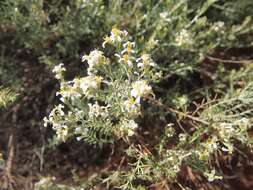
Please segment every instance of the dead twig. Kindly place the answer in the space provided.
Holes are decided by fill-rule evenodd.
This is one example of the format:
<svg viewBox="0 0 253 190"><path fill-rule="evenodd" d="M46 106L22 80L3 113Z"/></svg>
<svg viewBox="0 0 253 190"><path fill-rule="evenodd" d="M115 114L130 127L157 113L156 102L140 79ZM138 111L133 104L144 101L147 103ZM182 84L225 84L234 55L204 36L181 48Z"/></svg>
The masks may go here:
<svg viewBox="0 0 253 190"><path fill-rule="evenodd" d="M229 63L242 64L244 65L253 64L253 60L226 60L210 56L206 56L206 58L212 61L224 63Z"/></svg>
<svg viewBox="0 0 253 190"><path fill-rule="evenodd" d="M12 129L9 139L8 146L8 157L6 162L5 169L3 172L2 176L0 177L1 179L0 188L3 189L14 190L15 188L15 180L13 179L12 172L13 164L14 160L15 148L15 129Z"/></svg>
<svg viewBox="0 0 253 190"><path fill-rule="evenodd" d="M154 103L159 106L164 108L166 110L171 113L174 113L178 115L178 116L182 116L184 117L192 120L203 124L205 125L209 125L211 124L207 121L197 117L195 117L186 113L180 111L172 108L170 108L164 105L159 101L149 97L146 97L146 99L153 103Z"/></svg>

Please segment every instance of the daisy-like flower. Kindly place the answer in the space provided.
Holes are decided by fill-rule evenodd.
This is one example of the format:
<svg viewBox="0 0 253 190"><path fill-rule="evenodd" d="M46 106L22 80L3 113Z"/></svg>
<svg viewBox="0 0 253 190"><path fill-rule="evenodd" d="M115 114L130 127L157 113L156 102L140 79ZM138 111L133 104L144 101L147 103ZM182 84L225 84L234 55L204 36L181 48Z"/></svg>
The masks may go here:
<svg viewBox="0 0 253 190"><path fill-rule="evenodd" d="M134 135L134 131L137 127L138 129L138 124L133 120L124 120L121 125L121 126L120 130L128 136L130 136Z"/></svg>
<svg viewBox="0 0 253 190"><path fill-rule="evenodd" d="M145 68L150 66L154 67L156 65L153 60L149 54L144 54L146 53L142 54L140 58L137 59L138 64L136 65L141 68Z"/></svg>
<svg viewBox="0 0 253 190"><path fill-rule="evenodd" d="M135 97L137 102L139 102L140 101L140 97L146 96L152 93L152 89L151 86L148 85L147 81L141 80L139 81L137 81L132 84L131 96Z"/></svg>
<svg viewBox="0 0 253 190"><path fill-rule="evenodd" d="M47 124L52 124L54 130L55 129L59 126L60 126L60 125L57 120L54 119L56 118L60 118L64 116L65 114L63 110L61 110L65 107L61 104L60 104L54 108L50 113L48 117L49 118L45 117L43 119L44 123L44 127L46 127L49 125Z"/></svg>
<svg viewBox="0 0 253 190"><path fill-rule="evenodd" d="M124 50L120 53L123 54L127 53L128 54L135 53L134 49L135 45L135 42L133 42L127 41L127 42L123 44Z"/></svg>
<svg viewBox="0 0 253 190"><path fill-rule="evenodd" d="M65 100L67 99L71 99L72 101L76 99L76 98L80 98L82 96L79 91L77 87L74 85L72 86L67 83L61 83L60 91L58 92L56 92L56 96L60 95L61 96L60 100L63 102L67 101Z"/></svg>
<svg viewBox="0 0 253 190"><path fill-rule="evenodd" d="M124 100L123 106L125 106L121 109L124 111L126 111L130 113L139 113L140 109L140 104L137 102L136 101L134 98L130 98L132 99L129 99L125 101Z"/></svg>
<svg viewBox="0 0 253 190"><path fill-rule="evenodd" d="M101 106L97 103L99 102L95 102L95 104L90 104L90 103L88 104L89 108L89 116L90 118L105 117L108 115L108 107L110 106Z"/></svg>
<svg viewBox="0 0 253 190"><path fill-rule="evenodd" d="M65 105L60 104L56 106L55 107L50 113L49 116L49 120L50 122L54 120L53 119L56 115L63 116L65 115L64 110L63 112L64 106Z"/></svg>
<svg viewBox="0 0 253 190"><path fill-rule="evenodd" d="M103 38L104 42L102 43L102 47L105 48L105 46L108 42L108 44L113 44L113 43L112 39L108 36L106 36Z"/></svg>
<svg viewBox="0 0 253 190"><path fill-rule="evenodd" d="M128 56L130 55L126 53L122 55L116 54L114 55L119 58L119 62L124 63L128 65L130 68L133 64L134 63L130 60L134 59L130 56Z"/></svg>
<svg viewBox="0 0 253 190"><path fill-rule="evenodd" d="M65 141L68 134L68 127L65 125L61 125L63 126L58 126L56 129L57 138L63 141Z"/></svg>
<svg viewBox="0 0 253 190"><path fill-rule="evenodd" d="M59 104L51 111L48 118L45 117L43 120L44 120L44 125L46 128L48 124L51 124L53 129L55 130L58 138L64 141L65 141L66 138L68 133L68 128L65 124L64 126L61 122L63 117L64 119L65 115L65 114L63 110L65 105Z"/></svg>
<svg viewBox="0 0 253 190"><path fill-rule="evenodd" d="M55 72L55 78L59 80L63 78L63 72L67 70L64 68L64 64L62 63L58 64L60 65L56 65L52 71L54 74Z"/></svg>
<svg viewBox="0 0 253 190"><path fill-rule="evenodd" d="M103 48L105 48L105 46L108 42L110 44L121 43L124 37L126 37L128 35L127 31L124 30L122 31L114 27L111 31L110 36L108 36L104 37L104 41L102 45Z"/></svg>
<svg viewBox="0 0 253 190"><path fill-rule="evenodd" d="M103 78L99 76L86 76L88 77L79 78L81 79L76 79L75 82L74 86L79 86L79 87L83 92L86 95L90 95L90 91L94 90L99 89Z"/></svg>
<svg viewBox="0 0 253 190"><path fill-rule="evenodd" d="M89 66L88 70L89 69L91 71L96 67L102 65L107 64L109 63L109 59L105 57L103 52L98 50L94 50L88 55L84 55L82 58L82 62L87 61L87 62Z"/></svg>

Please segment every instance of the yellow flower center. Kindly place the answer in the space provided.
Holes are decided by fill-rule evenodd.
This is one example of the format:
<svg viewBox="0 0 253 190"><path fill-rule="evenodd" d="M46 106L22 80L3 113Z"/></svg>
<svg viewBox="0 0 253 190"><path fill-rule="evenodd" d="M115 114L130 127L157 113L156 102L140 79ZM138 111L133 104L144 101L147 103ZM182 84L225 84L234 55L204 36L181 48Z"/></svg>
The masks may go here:
<svg viewBox="0 0 253 190"><path fill-rule="evenodd" d="M118 36L119 36L121 31L119 29L115 28L113 28L111 32L112 32L113 35Z"/></svg>
<svg viewBox="0 0 253 190"><path fill-rule="evenodd" d="M95 81L99 84L100 84L103 78L99 76L100 77L96 76L95 79Z"/></svg>
<svg viewBox="0 0 253 190"><path fill-rule="evenodd" d="M132 97L130 100L129 98L129 104L131 105L135 105L135 101Z"/></svg>
<svg viewBox="0 0 253 190"><path fill-rule="evenodd" d="M129 41L126 45L127 52L131 52L133 49L133 43L132 45Z"/></svg>
<svg viewBox="0 0 253 190"><path fill-rule="evenodd" d="M108 36L106 36L102 39L104 39L104 42L109 43L113 42L112 41L110 37Z"/></svg>
<svg viewBox="0 0 253 190"><path fill-rule="evenodd" d="M129 59L129 55L128 54L124 54L123 57L123 59L126 63Z"/></svg>

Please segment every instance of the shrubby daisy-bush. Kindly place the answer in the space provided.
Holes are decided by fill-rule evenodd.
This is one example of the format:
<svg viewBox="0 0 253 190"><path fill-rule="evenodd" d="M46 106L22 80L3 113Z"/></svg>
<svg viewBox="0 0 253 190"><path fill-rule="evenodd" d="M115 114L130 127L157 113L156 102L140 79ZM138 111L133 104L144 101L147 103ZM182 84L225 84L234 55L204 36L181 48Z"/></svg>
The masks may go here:
<svg viewBox="0 0 253 190"><path fill-rule="evenodd" d="M63 76L65 69L62 63L53 69L55 76L60 82L60 90L57 94L65 107L61 104L55 107L50 114L48 119L45 118L46 125L51 124L56 131L59 139L64 140L73 135L79 139L83 139L92 144L102 144L105 142L110 142L114 137L115 139L134 135L134 131L138 128L138 124L137 120L141 113L141 99L149 96L153 96L152 88L151 84L157 80L159 74L156 68L156 65L149 54L145 53L138 55L134 49L136 44L130 41L126 31L122 31L114 27L109 36L105 37L102 45L105 50L108 45L114 46L116 50L115 55L115 59L111 60L107 58L102 50L92 50L89 55L83 55L82 61L88 64L87 76L74 78L72 81L65 81ZM82 112L82 116L78 118L65 117L70 111L72 115L78 115L77 113Z"/></svg>

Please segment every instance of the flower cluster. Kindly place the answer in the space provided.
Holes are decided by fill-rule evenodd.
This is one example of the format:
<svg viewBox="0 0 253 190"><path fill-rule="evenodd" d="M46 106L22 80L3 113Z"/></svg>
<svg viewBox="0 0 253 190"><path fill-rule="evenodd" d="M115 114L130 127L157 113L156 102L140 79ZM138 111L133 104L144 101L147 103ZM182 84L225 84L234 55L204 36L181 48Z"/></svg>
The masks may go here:
<svg viewBox="0 0 253 190"><path fill-rule="evenodd" d="M109 36L104 37L103 48L106 44L110 44L116 47L115 59L110 59L105 56L104 52L97 49L93 50L89 54L82 57L82 61L88 65L87 72L87 76L81 77L77 77L70 81L65 81L63 77L63 73L65 69L62 64L55 67L53 71L56 75L56 78L60 80L60 89L57 93L61 100L66 106L64 110L68 110L68 114L64 113L62 104L55 107L50 114L49 117L44 120L46 124L51 124L56 132L58 138L65 141L68 135L76 135L78 140L85 139L92 143L97 143L97 136L105 137L105 141L114 136L120 137L125 136L132 136L138 125L135 121L141 114L141 99L153 94L150 83L156 80L159 73L155 72L156 65L149 54L143 53L139 56L137 55L136 46L134 42L128 40L128 32L113 28Z"/></svg>
<svg viewBox="0 0 253 190"><path fill-rule="evenodd" d="M152 67L156 66L156 65L152 59L149 54L144 54L146 53L142 54L140 58L136 60L138 61L138 62L137 66L141 68L144 68L152 66Z"/></svg>
<svg viewBox="0 0 253 190"><path fill-rule="evenodd" d="M96 71L96 68L100 67L98 66L109 64L109 59L104 56L102 51L97 50L93 50L89 55L84 55L82 58L82 62L87 61L88 65L89 65L88 70L88 74L91 75L92 75L92 71Z"/></svg>
<svg viewBox="0 0 253 190"><path fill-rule="evenodd" d="M52 126L52 127L56 132L58 139L62 139L60 140L65 141L68 134L68 127L62 121L63 117L64 119L65 114L63 110L65 105L59 104L52 110L48 118L45 117L44 120L44 126L46 127L48 124L49 122Z"/></svg>
<svg viewBox="0 0 253 190"><path fill-rule="evenodd" d="M96 91L96 90L100 88L101 83L103 79L102 77L98 76L88 76L80 78L76 78L72 81L66 82L61 82L60 91L55 94L61 96L60 100L65 103L66 101L70 100L74 101L74 100L82 97L83 96L88 97L86 98L92 97L92 96Z"/></svg>
<svg viewBox="0 0 253 190"><path fill-rule="evenodd" d="M81 95L76 85L71 85L71 82L61 82L60 87L60 91L56 93L57 96L61 96L60 100L63 102L66 102L68 100L72 100L73 102L76 98L80 98L81 96ZM75 81L73 81L73 84L75 84Z"/></svg>
<svg viewBox="0 0 253 190"><path fill-rule="evenodd" d="M136 98L138 104L140 102L140 98L148 95L152 93L152 89L151 86L148 85L147 81L141 80L134 82L132 85L131 95L135 98Z"/></svg>
<svg viewBox="0 0 253 190"><path fill-rule="evenodd" d="M140 104L137 102L136 101L134 98L130 98L130 99L124 101L122 109L124 110L122 111L127 111L128 113L132 113L136 114L139 113L140 109Z"/></svg>
<svg viewBox="0 0 253 190"><path fill-rule="evenodd" d="M138 126L138 124L133 120L126 120L121 123L121 127L120 130L124 133L128 135L126 136L130 136L134 135L134 131Z"/></svg>
<svg viewBox="0 0 253 190"><path fill-rule="evenodd" d="M224 33L224 31L225 23L221 21L217 21L219 22L215 22L212 26L212 29L216 32L220 32Z"/></svg>
<svg viewBox="0 0 253 190"><path fill-rule="evenodd" d="M193 41L191 34L188 30L184 29L180 31L177 35L175 40L177 45L179 46L190 45L194 42Z"/></svg>
<svg viewBox="0 0 253 190"><path fill-rule="evenodd" d="M108 107L110 106L100 106L97 101L95 104L88 103L89 109L89 117L91 118L106 117L108 114Z"/></svg>
<svg viewBox="0 0 253 190"><path fill-rule="evenodd" d="M55 73L55 78L59 80L63 78L63 72L67 70L64 68L64 64L62 63L58 64L60 65L55 66L52 72Z"/></svg>
<svg viewBox="0 0 253 190"><path fill-rule="evenodd" d="M76 80L76 82L79 86L79 87L82 91L82 93L88 96L94 91L95 91L100 88L101 83L103 78L99 76L86 76L88 77L84 77Z"/></svg>
<svg viewBox="0 0 253 190"><path fill-rule="evenodd" d="M102 45L105 49L105 46L107 43L112 44L114 45L122 42L124 38L128 35L128 32L124 30L122 31L115 27L113 28L112 29L110 35L111 36L106 36L104 37L104 41Z"/></svg>

